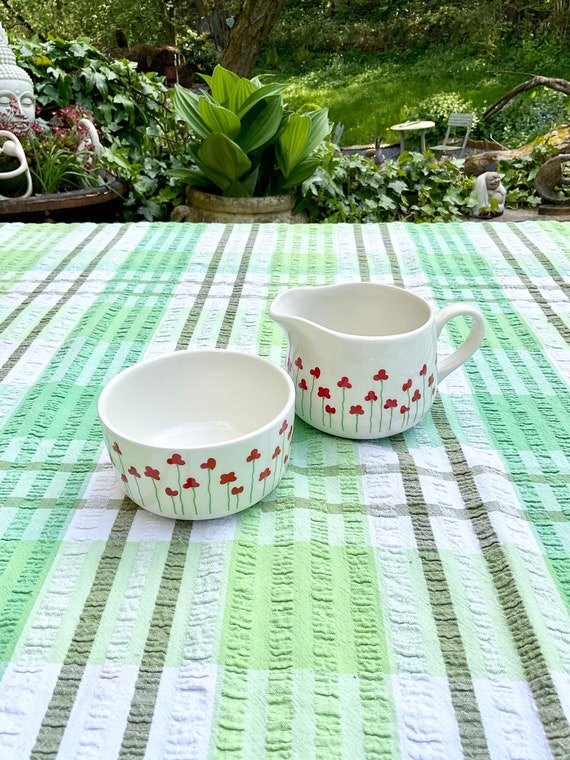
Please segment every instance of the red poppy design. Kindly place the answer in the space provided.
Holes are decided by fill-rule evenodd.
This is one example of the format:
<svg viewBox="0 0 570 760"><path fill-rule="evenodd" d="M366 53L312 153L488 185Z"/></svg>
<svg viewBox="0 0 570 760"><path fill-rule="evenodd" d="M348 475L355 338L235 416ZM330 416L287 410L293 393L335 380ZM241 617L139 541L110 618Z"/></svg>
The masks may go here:
<svg viewBox="0 0 570 760"><path fill-rule="evenodd" d="M403 405L400 408L400 412L402 415L408 413L410 410L411 409L407 406Z"/></svg>
<svg viewBox="0 0 570 760"><path fill-rule="evenodd" d="M332 406L327 404L326 406L325 404L325 411L329 414L335 414L336 412L336 408Z"/></svg>
<svg viewBox="0 0 570 760"><path fill-rule="evenodd" d="M378 400L378 397L376 393L372 390L370 390L366 395L364 400L367 401L374 401Z"/></svg>
<svg viewBox="0 0 570 760"><path fill-rule="evenodd" d="M223 474L220 477L220 484L223 485L233 482L234 482L238 479L237 478L234 471L231 471L231 472Z"/></svg>
<svg viewBox="0 0 570 760"><path fill-rule="evenodd" d="M172 489L170 487L166 487L165 490L166 495L173 497L178 495L178 490Z"/></svg>
<svg viewBox="0 0 570 760"><path fill-rule="evenodd" d="M360 415L364 414L364 411L361 405L355 405L350 407L350 414L353 414Z"/></svg>
<svg viewBox="0 0 570 760"><path fill-rule="evenodd" d="M240 487L233 487L231 490L231 494L235 496L240 494L244 491L244 487L242 486L238 486Z"/></svg>
<svg viewBox="0 0 570 760"><path fill-rule="evenodd" d="M277 446L274 451L272 457L272 459L275 459L281 453L281 449L280 446Z"/></svg>
<svg viewBox="0 0 570 760"><path fill-rule="evenodd" d="M189 477L183 485L184 490L185 489L196 488L200 486L200 483L193 478L194 477Z"/></svg>
<svg viewBox="0 0 570 760"><path fill-rule="evenodd" d="M216 461L214 458L210 457L208 460L200 465L201 469L214 469L216 466Z"/></svg>
<svg viewBox="0 0 570 760"><path fill-rule="evenodd" d="M397 407L397 403L398 405L397 399L387 399L384 405L384 409L388 409Z"/></svg>
<svg viewBox="0 0 570 760"><path fill-rule="evenodd" d="M171 457L167 459L167 463L171 465L179 465L181 466L186 464L186 462L182 459L180 454L176 453L173 453Z"/></svg>
<svg viewBox="0 0 570 760"><path fill-rule="evenodd" d="M330 399L330 392L329 388L323 387L319 387L317 393L319 398L325 398Z"/></svg>
<svg viewBox="0 0 570 760"><path fill-rule="evenodd" d="M129 474L130 474L137 478L140 478L141 476L140 474L134 466L130 466L128 470Z"/></svg>
<svg viewBox="0 0 570 760"><path fill-rule="evenodd" d="M337 383L338 387L342 388L346 388L348 389L352 388L352 384L349 381L348 377L344 376Z"/></svg>
<svg viewBox="0 0 570 760"><path fill-rule="evenodd" d="M257 448L253 448L250 453L246 459L246 462L251 462L255 460L260 458L261 456Z"/></svg>
<svg viewBox="0 0 570 760"><path fill-rule="evenodd" d="M420 389L416 389L412 397L412 402L415 402L421 399L421 392L418 390Z"/></svg>
<svg viewBox="0 0 570 760"><path fill-rule="evenodd" d="M427 373L427 365L424 363L419 373L420 376L425 376Z"/></svg>
<svg viewBox="0 0 570 760"><path fill-rule="evenodd" d="M160 474L158 470L149 466L146 466L144 474L145 476L156 480L160 480Z"/></svg>
<svg viewBox="0 0 570 760"><path fill-rule="evenodd" d="M383 381L388 380L389 377L387 373L384 369L380 369L377 374L373 375L373 379L377 381Z"/></svg>
<svg viewBox="0 0 570 760"><path fill-rule="evenodd" d="M123 473L121 475L121 480L126 483L128 480L127 476Z"/></svg>
<svg viewBox="0 0 570 760"><path fill-rule="evenodd" d="M319 367L316 367L310 370L310 374L317 379L320 377L321 371Z"/></svg>
<svg viewBox="0 0 570 760"><path fill-rule="evenodd" d="M289 441L291 439L293 431L293 427L290 427L289 430L287 437Z"/></svg>
<svg viewBox="0 0 570 760"><path fill-rule="evenodd" d="M434 376L435 375L431 374L428 379L428 386L431 387L434 382Z"/></svg>
<svg viewBox="0 0 570 760"><path fill-rule="evenodd" d="M261 481L270 476L271 472L272 471L268 468L264 469L259 475L259 481Z"/></svg>
<svg viewBox="0 0 570 760"><path fill-rule="evenodd" d="M402 389L404 392L409 390L411 388L412 384L412 380L410 379L409 379L402 385Z"/></svg>
<svg viewBox="0 0 570 760"><path fill-rule="evenodd" d="M299 388L303 390L308 390L308 387L306 382L304 378L299 382Z"/></svg>
<svg viewBox="0 0 570 760"><path fill-rule="evenodd" d="M295 366L298 368L302 370L303 369L303 365L301 357L297 357L297 358L295 361Z"/></svg>
<svg viewBox="0 0 570 760"><path fill-rule="evenodd" d="M288 424L287 420L284 420L279 431L279 435L281 435L284 433L288 426Z"/></svg>
<svg viewBox="0 0 570 760"><path fill-rule="evenodd" d="M287 455L286 454L283 460L283 463L286 464L288 460L289 456Z"/></svg>
<svg viewBox="0 0 570 760"><path fill-rule="evenodd" d="M122 455L122 452L117 442L115 440L112 447L114 451L120 455Z"/></svg>

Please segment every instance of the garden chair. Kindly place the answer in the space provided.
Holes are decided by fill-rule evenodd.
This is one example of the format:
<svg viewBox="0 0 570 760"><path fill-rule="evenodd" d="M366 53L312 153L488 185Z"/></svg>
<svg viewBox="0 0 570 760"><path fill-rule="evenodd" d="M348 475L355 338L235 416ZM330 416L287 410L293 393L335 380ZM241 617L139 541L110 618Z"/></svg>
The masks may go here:
<svg viewBox="0 0 570 760"><path fill-rule="evenodd" d="M473 114L469 113L451 113L448 119L446 134L441 144L430 146L430 150L441 154L450 153L454 154L458 153L459 156L463 156L466 148L473 122ZM462 141L458 136L461 132L461 130L465 130Z"/></svg>

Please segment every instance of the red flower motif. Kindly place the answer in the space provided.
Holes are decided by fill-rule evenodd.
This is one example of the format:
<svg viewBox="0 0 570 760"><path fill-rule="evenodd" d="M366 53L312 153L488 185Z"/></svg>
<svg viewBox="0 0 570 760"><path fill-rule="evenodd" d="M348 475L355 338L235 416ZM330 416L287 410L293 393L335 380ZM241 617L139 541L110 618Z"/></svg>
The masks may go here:
<svg viewBox="0 0 570 760"><path fill-rule="evenodd" d="M376 394L373 390L370 390L366 395L364 400L367 401L374 401L378 400L378 396Z"/></svg>
<svg viewBox="0 0 570 760"><path fill-rule="evenodd" d="M402 415L408 413L410 410L411 409L407 406L403 405L400 408L400 412Z"/></svg>
<svg viewBox="0 0 570 760"><path fill-rule="evenodd" d="M270 476L271 472L272 471L268 468L264 469L259 475L259 481L261 481Z"/></svg>
<svg viewBox="0 0 570 760"><path fill-rule="evenodd" d="M427 365L424 363L419 373L420 376L425 376L427 373Z"/></svg>
<svg viewBox="0 0 570 760"><path fill-rule="evenodd" d="M325 411L329 414L335 414L336 412L336 408L332 406L327 404L326 406L325 404Z"/></svg>
<svg viewBox="0 0 570 760"><path fill-rule="evenodd" d="M140 478L141 476L140 474L134 466L130 466L128 470L129 474L130 474L137 478Z"/></svg>
<svg viewBox="0 0 570 760"><path fill-rule="evenodd" d="M337 383L338 387L342 388L346 388L349 389L353 387L349 381L348 377L344 376Z"/></svg>
<svg viewBox="0 0 570 760"><path fill-rule="evenodd" d="M185 489L196 488L200 486L200 483L193 478L194 477L189 477L183 485L184 490Z"/></svg>
<svg viewBox="0 0 570 760"><path fill-rule="evenodd" d="M317 392L319 396L317 397L330 399L330 392L329 388L323 387L319 387Z"/></svg>
<svg viewBox="0 0 570 760"><path fill-rule="evenodd" d="M308 390L308 387L306 382L304 378L298 383L300 389L304 390Z"/></svg>
<svg viewBox="0 0 570 760"><path fill-rule="evenodd" d="M235 496L243 492L244 491L244 487L242 486L236 487L238 486L231 488L231 494Z"/></svg>
<svg viewBox="0 0 570 760"><path fill-rule="evenodd" d="M123 473L121 475L121 480L126 483L128 480L127 476Z"/></svg>
<svg viewBox="0 0 570 760"><path fill-rule="evenodd" d="M412 397L412 402L415 402L421 399L421 391L420 393L419 389L416 389Z"/></svg>
<svg viewBox="0 0 570 760"><path fill-rule="evenodd" d="M303 369L303 365L301 357L297 357L297 358L295 361L295 366L302 370Z"/></svg>
<svg viewBox="0 0 570 760"><path fill-rule="evenodd" d="M166 495L173 497L178 495L178 490L172 489L170 487L166 487L165 490Z"/></svg>
<svg viewBox="0 0 570 760"><path fill-rule="evenodd" d="M250 453L246 459L246 462L251 462L255 460L260 458L261 456L257 448L253 448Z"/></svg>
<svg viewBox="0 0 570 760"><path fill-rule="evenodd" d="M317 379L320 377L321 371L319 367L314 367L316 368L310 369L310 374Z"/></svg>
<svg viewBox="0 0 570 760"><path fill-rule="evenodd" d="M146 466L144 474L147 477L152 478L156 480L160 480L160 474L158 470L149 466Z"/></svg>
<svg viewBox="0 0 570 760"><path fill-rule="evenodd" d="M280 446L277 446L274 451L272 455L272 459L275 459L281 453L281 449Z"/></svg>
<svg viewBox="0 0 570 760"><path fill-rule="evenodd" d="M364 411L361 405L355 405L350 407L350 414L353 414L360 415L364 414Z"/></svg>
<svg viewBox="0 0 570 760"><path fill-rule="evenodd" d="M288 423L287 420L284 420L279 431L279 435L282 435L288 427Z"/></svg>
<svg viewBox="0 0 570 760"><path fill-rule="evenodd" d="M200 468L203 469L208 469L213 470L216 466L216 460L212 457L211 457L205 462L200 464Z"/></svg>
<svg viewBox="0 0 570 760"><path fill-rule="evenodd" d="M373 379L377 381L383 381L388 380L389 377L387 373L384 369L380 369L377 374L373 375Z"/></svg>
<svg viewBox="0 0 570 760"><path fill-rule="evenodd" d="M402 385L402 389L404 392L409 390L411 388L412 384L412 380L410 379L409 379Z"/></svg>
<svg viewBox="0 0 570 760"><path fill-rule="evenodd" d="M285 464L286 464L289 458L289 455L285 455L283 462Z"/></svg>
<svg viewBox="0 0 570 760"><path fill-rule="evenodd" d="M238 479L237 478L234 471L231 471L231 472L223 474L220 477L220 484L223 485L233 482L234 482Z"/></svg>
<svg viewBox="0 0 570 760"><path fill-rule="evenodd" d="M290 440L292 436L293 432L293 427L290 427L289 430L287 437L288 440Z"/></svg>
<svg viewBox="0 0 570 760"><path fill-rule="evenodd" d="M434 376L435 375L431 374L428 379L428 386L431 387L434 382Z"/></svg>
<svg viewBox="0 0 570 760"><path fill-rule="evenodd" d="M117 442L115 440L112 447L115 452L120 455L122 455L122 452Z"/></svg>
<svg viewBox="0 0 570 760"><path fill-rule="evenodd" d="M181 455L177 453L173 453L171 457L167 459L167 463L171 465L185 465L186 463L181 457Z"/></svg>
<svg viewBox="0 0 570 760"><path fill-rule="evenodd" d="M397 403L398 405L397 399L387 399L384 405L384 409L388 409L397 407Z"/></svg>

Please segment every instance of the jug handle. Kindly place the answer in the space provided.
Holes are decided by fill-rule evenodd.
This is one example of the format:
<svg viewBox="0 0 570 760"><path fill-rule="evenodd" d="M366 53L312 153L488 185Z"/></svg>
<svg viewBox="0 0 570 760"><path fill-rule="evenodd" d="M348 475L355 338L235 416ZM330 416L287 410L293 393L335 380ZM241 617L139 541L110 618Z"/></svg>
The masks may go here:
<svg viewBox="0 0 570 760"><path fill-rule="evenodd" d="M469 358L479 347L484 337L485 331L485 320L480 310L475 306L467 304L450 304L437 312L435 316L436 331L438 338L445 324L451 319L461 315L471 317L471 327L466 339L452 354L444 359L438 366L438 382L440 382Z"/></svg>

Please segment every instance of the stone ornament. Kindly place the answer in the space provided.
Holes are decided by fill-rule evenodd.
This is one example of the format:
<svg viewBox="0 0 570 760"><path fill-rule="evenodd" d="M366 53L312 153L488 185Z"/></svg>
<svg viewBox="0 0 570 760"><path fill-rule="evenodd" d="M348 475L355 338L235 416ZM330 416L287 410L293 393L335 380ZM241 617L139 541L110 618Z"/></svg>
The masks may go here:
<svg viewBox="0 0 570 760"><path fill-rule="evenodd" d="M35 110L36 102L32 80L28 73L17 64L15 56L8 42L7 34L0 21L0 112L5 111L15 102L25 118L29 123L35 119Z"/></svg>

